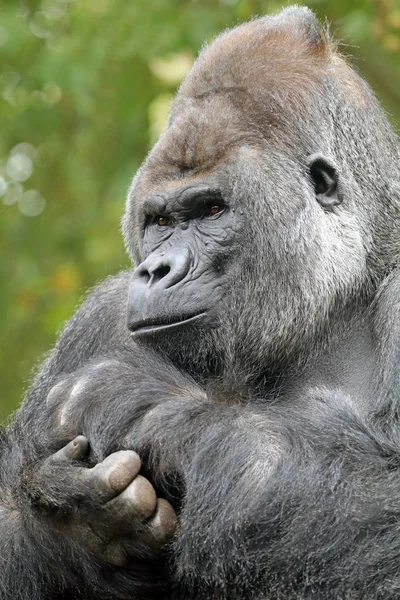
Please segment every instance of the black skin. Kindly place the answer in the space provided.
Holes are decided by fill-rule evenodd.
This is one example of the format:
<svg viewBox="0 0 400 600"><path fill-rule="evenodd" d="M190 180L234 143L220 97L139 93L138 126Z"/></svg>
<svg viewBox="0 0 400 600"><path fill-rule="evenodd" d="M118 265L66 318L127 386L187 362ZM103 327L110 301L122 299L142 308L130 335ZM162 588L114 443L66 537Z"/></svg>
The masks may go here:
<svg viewBox="0 0 400 600"><path fill-rule="evenodd" d="M257 20L225 33L205 49L178 93L166 131L131 184L124 223L125 240L137 269L109 279L94 290L67 326L52 354L42 367L22 407L1 439L0 598L26 600L68 599L257 600L393 600L400 597L400 536L399 319L400 193L398 140L368 86L336 53L310 10L292 7L275 16Z"/></svg>
<svg viewBox="0 0 400 600"><path fill-rule="evenodd" d="M199 325L203 327L211 308L221 301L224 289L224 277L222 273L225 263L231 258L229 253L234 240L234 234L240 230L240 221L237 216L229 211L218 188L214 190L206 185L186 185L182 190L148 198L143 205L143 235L141 243L143 261L134 272L130 284L128 306L128 327L136 340L159 334L169 334L185 325ZM175 303L179 296L179 304Z"/></svg>

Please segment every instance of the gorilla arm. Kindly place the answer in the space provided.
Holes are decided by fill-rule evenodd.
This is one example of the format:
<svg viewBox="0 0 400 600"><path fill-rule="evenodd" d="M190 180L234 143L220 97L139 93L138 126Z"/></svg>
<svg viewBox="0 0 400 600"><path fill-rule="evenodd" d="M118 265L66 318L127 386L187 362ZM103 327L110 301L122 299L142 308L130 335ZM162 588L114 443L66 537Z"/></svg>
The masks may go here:
<svg viewBox="0 0 400 600"><path fill-rule="evenodd" d="M226 430L222 424L213 430L209 429L198 442L199 449L185 474L186 494L174 547L178 576L186 591L202 588L205 598L213 596L232 599L259 598L262 589L268 598L292 598L297 600L316 597L370 599L397 595L400 589L400 580L397 567L400 548L400 532L398 527L400 490L398 466L399 456L399 433L389 438L355 411L348 399L340 395L315 390L308 398L314 405L309 417L290 408L283 410L279 407L245 409L236 420L230 420Z"/></svg>
<svg viewBox="0 0 400 600"><path fill-rule="evenodd" d="M210 492L215 491L213 514L220 513L214 522L224 524L225 511L241 513L246 496L243 484L230 495L230 479L239 468L254 478L254 489L263 482L273 459L280 458L281 431L264 416L259 422L263 434L254 436L255 412L236 405L223 404L224 400L210 397L188 377L154 354L127 343L123 326L127 275L107 281L95 290L67 327L54 351L40 372L25 402L2 438L1 482L2 498L0 530L3 543L0 550L0 599L42 600L69 593L86 598L156 598L168 582L163 555L153 549L157 522L153 487L145 496L153 496L153 508L124 495L125 491L134 489L139 477L138 456L128 449L137 449L156 488L172 501L181 502L185 490L190 502L183 507L184 523L189 524L176 543L186 572L197 563L198 555L187 557L184 550L185 538L200 527L195 518L192 525L187 520L204 466L204 477L200 479ZM91 442L91 454L85 459L85 441L82 437L60 451L60 445L80 434L85 434ZM164 503L165 516L161 529L165 530L174 515ZM213 449L216 453L208 468L201 460ZM216 456L223 479L215 478L213 471ZM123 568L111 567L121 563L127 555L131 561ZM238 423L246 424L246 435L236 428ZM196 569L196 576L201 578L205 575ZM113 477L122 464L123 472ZM205 519L200 526L209 527ZM143 533L150 533L143 542Z"/></svg>
<svg viewBox="0 0 400 600"><path fill-rule="evenodd" d="M394 525L398 511L398 441L388 438L359 412L348 397L323 390L271 404L252 398L238 402L230 395L208 394L164 359L119 339L117 316L126 290L127 276L123 275L100 286L79 310L36 380L29 396L2 439L1 482L2 493L0 598L40 599L56 597L56 590L87 598L155 598L170 581L163 558L139 537L151 519L151 510L137 519L144 506L124 501L124 492L137 478L137 451L156 490L180 508L180 526L172 548L183 597L187 598L199 585L205 594L218 593L230 598L250 598L253 582L279 597L297 585L299 599L310 588L335 590L338 596L358 592L365 598L390 584L400 590L400 584L390 570L399 548ZM127 456L127 470L114 491L110 487L110 477ZM90 438L91 452L85 460L85 440L78 437L78 447L58 448L80 433ZM132 559L123 568L110 565L121 562L121 555ZM104 347L108 335L111 350Z"/></svg>
<svg viewBox="0 0 400 600"><path fill-rule="evenodd" d="M305 598L312 588L334 599L343 597L376 598L380 590L400 589L395 566L399 548L395 524L398 513L399 485L396 464L399 458L398 443L391 436L391 441L356 411L349 398L322 390L309 391L308 412L294 403L268 406L255 400L247 405L226 404L221 397L208 398L191 387L182 395L164 394L164 402L156 402L124 428L122 419L111 435L126 432L121 447L135 447L145 460L147 470L155 484L170 500L180 496L180 524L172 549L177 572L172 574L180 581L182 592L173 598L195 597L195 590L202 589L203 597L242 598L260 598L250 592L255 581L258 589L265 589L274 598L286 597L288 590L298 589L293 598ZM98 425L116 418L116 405L102 397ZM119 405L125 414L140 402L133 389L130 397L125 395ZM93 429L91 433L95 448L101 444ZM128 375L121 369L118 382ZM100 377L100 389L104 389L104 380ZM92 425L96 418L94 412L90 418Z"/></svg>
<svg viewBox="0 0 400 600"><path fill-rule="evenodd" d="M163 569L159 548L167 539L174 524L174 512L167 502L158 500L151 484L139 474L140 458L133 452L118 452L103 460L112 450L100 457L92 451L87 457L87 441L81 436L63 450L58 449L73 436L62 427L62 407L54 405L54 388L61 390L64 381L76 371L82 376L85 372L84 364L94 356L102 356L106 344L109 357L124 346L125 301L127 273L106 281L93 292L66 328L53 352L40 371L24 403L5 432L0 432L0 538L3 542L0 551L0 599L40 600L56 597L57 593L73 593L75 598L108 598L112 590L113 597L155 598L162 587ZM127 556L134 556L130 567L119 573L110 570L110 564L121 564ZM120 545L124 535L135 540L134 550L130 544ZM131 361L140 360L131 349ZM107 452L107 436L105 432L103 450ZM106 390L98 388L99 393L106 394ZM104 358L97 362L104 365ZM116 389L115 379L111 385Z"/></svg>

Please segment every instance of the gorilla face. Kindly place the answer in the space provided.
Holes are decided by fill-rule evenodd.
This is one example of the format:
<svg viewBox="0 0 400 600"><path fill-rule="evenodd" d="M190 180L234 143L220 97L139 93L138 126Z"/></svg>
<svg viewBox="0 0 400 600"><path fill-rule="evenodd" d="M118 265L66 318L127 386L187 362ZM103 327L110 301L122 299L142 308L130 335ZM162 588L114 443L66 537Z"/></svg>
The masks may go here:
<svg viewBox="0 0 400 600"><path fill-rule="evenodd" d="M303 38L304 64L299 61L299 47L290 71L296 81L296 68L301 71L303 89L297 86L293 106L287 79L280 86L278 73L272 82L265 65L276 71L281 56L273 56L275 46L267 46L272 34L270 25L260 35L264 81L242 82L236 62L235 44L241 43L241 52L246 58L245 32L256 25L249 23L220 37L198 60L177 96L166 131L145 162L130 188L124 224L125 239L137 266L131 281L128 305L128 325L136 341L156 346L189 371L209 372L220 362L226 370L238 369L243 373L262 373L300 350L307 354L308 343L324 338L320 334L349 303L354 308L367 282L368 225L361 211L354 210L357 191L347 170L337 166L339 156L332 157L332 147L340 147L340 135L329 104L332 93L326 82L319 82L320 56L316 62L312 42ZM254 59L254 37L250 38L247 60ZM312 73L312 87L308 87L305 68ZM235 72L234 85L225 79ZM247 64L246 77L251 70Z"/></svg>
<svg viewBox="0 0 400 600"><path fill-rule="evenodd" d="M334 212L339 200L333 189L338 185L329 179L330 163L318 157L311 168L281 154L246 145L231 150L230 157L215 168L213 173L157 183L157 189L135 205L139 233L137 253L140 259L131 281L128 305L128 324L135 340L156 346L186 368L209 372L210 366L220 362L227 368L259 373L268 366L272 367L317 333L332 316L332 311L342 309L344 300L352 290L357 294L365 278L365 251L360 234L351 215ZM140 178L134 189L141 189Z"/></svg>
<svg viewBox="0 0 400 600"><path fill-rule="evenodd" d="M141 250L142 261L135 271L131 280L128 313L128 325L135 339L165 333L169 335L178 330L198 322L210 326L217 316L217 308L227 290L229 265L233 257L235 243L242 227L239 216L225 198L224 191L205 178L204 181L189 181L168 193L160 193L145 200L141 212L142 227Z"/></svg>
<svg viewBox="0 0 400 600"><path fill-rule="evenodd" d="M155 164L158 159L156 150L151 157L153 168L143 168L131 193L136 244L135 253L137 266L131 280L128 303L128 326L135 341L154 346L168 355L175 362L191 371L198 371L205 375L215 371L224 359L221 334L223 330L224 312L232 309L233 296L242 254L246 246L247 214L234 195L232 185L235 180L235 161L224 161L213 172L171 180L160 181L156 175L157 183L146 197L142 192L149 178L153 178Z"/></svg>

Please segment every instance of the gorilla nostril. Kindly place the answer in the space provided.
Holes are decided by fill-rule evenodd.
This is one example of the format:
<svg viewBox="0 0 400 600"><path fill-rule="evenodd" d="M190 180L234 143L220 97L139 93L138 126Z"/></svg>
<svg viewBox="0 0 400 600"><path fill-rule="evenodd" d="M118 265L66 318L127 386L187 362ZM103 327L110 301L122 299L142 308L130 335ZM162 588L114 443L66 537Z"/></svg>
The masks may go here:
<svg viewBox="0 0 400 600"><path fill-rule="evenodd" d="M164 265L159 267L153 271L152 276L154 281L158 281L164 278L171 271L171 267L167 265Z"/></svg>
<svg viewBox="0 0 400 600"><path fill-rule="evenodd" d="M146 268L142 268L138 273L139 278L146 283L148 283L150 279L150 275L147 269Z"/></svg>

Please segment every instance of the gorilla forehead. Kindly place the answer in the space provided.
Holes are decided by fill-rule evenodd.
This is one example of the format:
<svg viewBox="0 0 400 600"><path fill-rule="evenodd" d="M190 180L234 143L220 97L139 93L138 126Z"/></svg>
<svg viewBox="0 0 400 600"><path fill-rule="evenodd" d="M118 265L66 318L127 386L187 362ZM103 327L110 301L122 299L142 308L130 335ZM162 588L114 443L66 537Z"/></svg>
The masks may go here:
<svg viewBox="0 0 400 600"><path fill-rule="evenodd" d="M185 175L197 176L201 172L214 170L222 160L227 160L233 148L246 144L264 149L278 149L290 155L312 153L331 132L331 122L335 109L335 95L329 87L334 86L346 95L346 100L360 107L364 105L362 86L358 77L334 51L333 45L310 10L297 9L284 11L285 16L264 17L242 25L221 35L210 45L203 50L181 87L172 108L167 129L148 157L135 184L139 198L158 192L155 188L161 184L170 186ZM327 129L324 137L324 123Z"/></svg>
<svg viewBox="0 0 400 600"><path fill-rule="evenodd" d="M180 184L182 176L191 176L195 181L205 175L209 177L212 173L216 171L222 162L226 164L229 160L232 150L244 145L262 145L262 135L244 123L243 106L240 110L234 106L229 95L220 95L216 97L207 97L198 99L185 97L179 101L166 131L149 156L140 179L140 184L147 194L155 192L160 183L170 189L176 181Z"/></svg>

